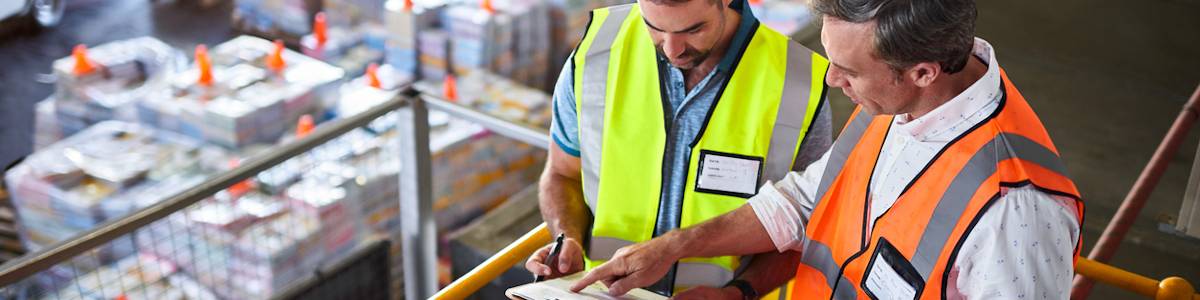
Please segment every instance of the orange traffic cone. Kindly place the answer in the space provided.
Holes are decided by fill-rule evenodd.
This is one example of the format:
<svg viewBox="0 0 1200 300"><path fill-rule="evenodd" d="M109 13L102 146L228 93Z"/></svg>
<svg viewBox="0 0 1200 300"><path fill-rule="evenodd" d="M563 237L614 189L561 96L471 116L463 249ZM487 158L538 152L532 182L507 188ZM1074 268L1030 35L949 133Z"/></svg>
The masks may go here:
<svg viewBox="0 0 1200 300"><path fill-rule="evenodd" d="M228 187L228 192L235 197L239 197L245 194L255 187L253 183L249 178L240 182L236 183L229 188ZM231 170L237 168L240 164L240 160L235 158L230 160L228 164Z"/></svg>
<svg viewBox="0 0 1200 300"><path fill-rule="evenodd" d="M83 75L95 71L96 67L95 63L88 58L86 45L80 44L74 47L72 53L75 63L73 70L74 75Z"/></svg>
<svg viewBox="0 0 1200 300"><path fill-rule="evenodd" d="M195 59L200 74L197 83L202 86L209 87L213 85L213 78L211 60L208 55L206 46L202 44L195 47Z"/></svg>
<svg viewBox="0 0 1200 300"><path fill-rule="evenodd" d="M377 75L378 65L375 63L370 63L367 68L365 74L368 81L368 85L377 89L381 88L381 82Z"/></svg>
<svg viewBox="0 0 1200 300"><path fill-rule="evenodd" d="M277 74L282 74L282 72L286 67L286 63L283 58L283 52L285 48L282 40L275 40L274 45L274 49L271 54L267 56L265 63L267 68Z"/></svg>
<svg viewBox="0 0 1200 300"><path fill-rule="evenodd" d="M457 95L456 78L452 75L448 74L445 78L443 84L443 97L452 102L457 102Z"/></svg>
<svg viewBox="0 0 1200 300"><path fill-rule="evenodd" d="M495 14L495 9L492 4L491 0L482 0L481 5L482 9L483 9L490 14Z"/></svg>
<svg viewBox="0 0 1200 300"><path fill-rule="evenodd" d="M324 12L320 12L315 15L313 25L313 34L317 41L318 46L323 46L328 39L326 17Z"/></svg>
<svg viewBox="0 0 1200 300"><path fill-rule="evenodd" d="M295 136L298 138L302 138L306 136L312 132L315 126L314 120L310 114L306 114L301 116L297 123L296 131Z"/></svg>

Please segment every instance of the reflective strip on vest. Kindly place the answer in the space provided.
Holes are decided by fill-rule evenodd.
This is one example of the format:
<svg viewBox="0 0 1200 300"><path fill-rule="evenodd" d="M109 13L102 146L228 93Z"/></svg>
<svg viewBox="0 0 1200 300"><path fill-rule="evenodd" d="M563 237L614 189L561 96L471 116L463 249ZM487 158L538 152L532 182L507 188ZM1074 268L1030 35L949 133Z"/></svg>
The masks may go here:
<svg viewBox="0 0 1200 300"><path fill-rule="evenodd" d="M607 81L610 49L623 22L630 12L632 4L612 7L594 12L592 21L602 26L594 33L585 54L586 64L574 66L582 71L582 80L577 81L576 92L577 105L581 112L579 120L580 136L588 136L588 139L580 139L581 149L601 149L603 139L606 85ZM601 159L601 151L581 151L581 164L588 167L582 168L584 194L590 210L595 214L596 201L598 200Z"/></svg>
<svg viewBox="0 0 1200 300"><path fill-rule="evenodd" d="M995 174L998 164L1009 159L1018 159L1035 164L1060 175L1066 178L1066 168L1059 156L1050 149L1022 135L1004 132L999 134L974 153L962 170L954 177L936 206L922 234L916 251L911 260L913 267L918 270L923 279L928 280L959 219L964 213L972 197L990 176ZM802 263L822 273L834 294L833 299L854 299L857 295L854 287L840 271L841 262L835 261L828 246L816 240L807 240L802 257ZM871 117L860 111L845 132L839 142L844 138L857 144L869 122ZM831 170L827 167L821 187L827 188L826 179L840 175L840 167ZM845 148L845 154L837 156L843 164L851 151ZM839 144L844 145L850 142L835 144L835 150ZM835 157L831 155L830 160L832 165ZM817 194L824 196L823 190Z"/></svg>
<svg viewBox="0 0 1200 300"><path fill-rule="evenodd" d="M822 200L829 187L840 173L846 161L853 150L859 142L872 121L874 117L859 107L856 113L851 117L853 118L843 130L834 143L824 171L823 171L816 195L818 201Z"/></svg>
<svg viewBox="0 0 1200 300"><path fill-rule="evenodd" d="M833 258L831 249L827 245L815 240L806 240L801 262L802 263L817 270L823 274L831 290L834 291L834 299L856 299L857 295L853 289L837 289L838 285L848 285L848 281L840 272L840 264Z"/></svg>
<svg viewBox="0 0 1200 300"><path fill-rule="evenodd" d="M800 143L799 138L808 130L812 120L807 120L805 116L815 116L815 110L820 109L821 95L811 95L811 88L814 76L810 70L819 68L813 66L815 60L819 62L825 60L806 48L792 46L788 47L786 76L780 106L778 110L764 170L764 176L758 183L759 187L767 180L778 180L783 178L792 168ZM807 111L804 115L797 117L790 114L796 111Z"/></svg>
<svg viewBox="0 0 1200 300"><path fill-rule="evenodd" d="M660 208L663 160L666 142L660 90L654 47L636 4L631 4L593 10L591 23L573 58L576 104L579 124L583 194L594 217L585 265L591 268L611 258L617 249L652 238L658 216L666 216L678 222L665 225L666 229L684 228L745 204L744 196L697 192L695 188L699 151L704 150L762 158L762 177L757 184L782 178L790 169L824 96L824 76L829 63L817 54L760 24L753 35L747 39L746 50L708 116L710 121L691 145L680 145L692 148L682 202ZM731 279L738 264L738 257L685 258L676 265L675 287L703 285L718 286ZM752 122L742 120L758 115Z"/></svg>
<svg viewBox="0 0 1200 300"><path fill-rule="evenodd" d="M618 249L635 244L634 242L612 237L592 237L589 242L589 258L596 260L610 260L612 257Z"/></svg>
<svg viewBox="0 0 1200 300"><path fill-rule="evenodd" d="M697 286L711 283L712 282L727 282L733 279L734 273L720 266L706 263L696 263L682 262L678 264L676 281L676 285L685 286ZM591 251L590 258L594 260L610 260L618 249L635 244L634 242L610 237L591 237L589 248Z"/></svg>
<svg viewBox="0 0 1200 300"><path fill-rule="evenodd" d="M1026 137L1015 133L1000 133L972 156L964 168L952 180L950 185L943 194L927 224L911 262L924 279L928 279L960 216L964 214L967 206L973 196L989 177L996 172L998 163L1010 159L1018 159L1035 164L1066 177L1066 168L1059 157L1049 149Z"/></svg>

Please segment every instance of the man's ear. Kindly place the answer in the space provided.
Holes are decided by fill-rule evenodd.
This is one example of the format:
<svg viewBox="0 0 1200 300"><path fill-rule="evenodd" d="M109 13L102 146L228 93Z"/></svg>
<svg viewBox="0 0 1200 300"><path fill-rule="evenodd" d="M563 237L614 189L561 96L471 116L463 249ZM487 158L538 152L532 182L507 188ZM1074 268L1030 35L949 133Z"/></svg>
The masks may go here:
<svg viewBox="0 0 1200 300"><path fill-rule="evenodd" d="M907 70L905 76L909 79L916 85L923 88L929 86L935 82L942 73L940 65L934 62L923 62L914 65Z"/></svg>

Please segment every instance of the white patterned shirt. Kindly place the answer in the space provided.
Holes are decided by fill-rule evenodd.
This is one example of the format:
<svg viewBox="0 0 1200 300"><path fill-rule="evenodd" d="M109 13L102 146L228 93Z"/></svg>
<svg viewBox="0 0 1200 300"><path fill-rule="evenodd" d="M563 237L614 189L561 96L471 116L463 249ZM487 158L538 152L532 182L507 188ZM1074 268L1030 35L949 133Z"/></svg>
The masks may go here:
<svg viewBox="0 0 1200 300"><path fill-rule="evenodd" d="M1073 272L1073 255L1079 231L1073 200L1042 192L1030 186L1015 188L1002 188L1000 198L984 213L965 242L950 272L946 295L952 299L1064 299L1068 298ZM922 117L912 120L906 115L896 116L886 138L870 184L871 219L877 218L893 205L904 188L933 157L952 140L991 115L999 107L1000 79L999 69L992 46L982 39L976 38L973 51L975 56L987 63L988 68L984 76L957 96ZM830 154L826 153L803 173L793 172L777 183L767 183L749 202L779 251L803 249L805 227L818 199L815 194Z"/></svg>

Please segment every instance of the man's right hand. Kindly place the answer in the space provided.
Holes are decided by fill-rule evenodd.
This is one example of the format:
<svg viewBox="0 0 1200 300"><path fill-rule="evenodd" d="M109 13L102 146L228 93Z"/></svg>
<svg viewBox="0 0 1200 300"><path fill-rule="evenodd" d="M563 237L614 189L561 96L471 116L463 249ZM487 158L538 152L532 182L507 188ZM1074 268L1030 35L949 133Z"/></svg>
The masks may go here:
<svg viewBox="0 0 1200 300"><path fill-rule="evenodd" d="M583 252L581 244L576 239L567 237L563 241L563 246L557 257L555 266L547 265L546 261L554 245L553 243L541 248L530 257L525 264L525 268L534 274L543 276L547 279L552 279L576 273L583 270L585 266L583 258Z"/></svg>

